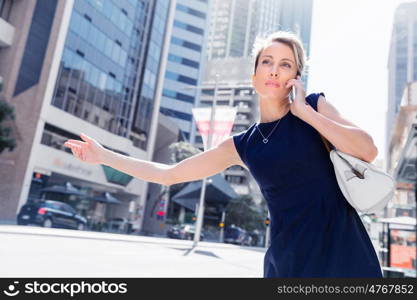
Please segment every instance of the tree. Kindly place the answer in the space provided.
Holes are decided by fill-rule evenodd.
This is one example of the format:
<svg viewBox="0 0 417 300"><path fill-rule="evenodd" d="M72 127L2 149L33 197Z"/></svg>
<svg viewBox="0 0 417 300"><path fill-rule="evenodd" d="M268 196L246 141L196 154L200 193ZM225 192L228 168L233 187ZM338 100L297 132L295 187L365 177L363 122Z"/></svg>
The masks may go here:
<svg viewBox="0 0 417 300"><path fill-rule="evenodd" d="M15 119L14 108L5 101L1 99L0 100L0 154L7 149L12 152L16 145L16 141L15 140L11 135L11 128L9 127L5 127L4 123L9 120L13 120Z"/></svg>
<svg viewBox="0 0 417 300"><path fill-rule="evenodd" d="M169 146L169 150L171 151L171 162L175 164L183 160L202 152L201 150L195 147L191 144L187 142L176 142L178 143L174 143ZM170 198L173 196L183 188L189 182L182 182L184 183L175 184L170 186Z"/></svg>
<svg viewBox="0 0 417 300"><path fill-rule="evenodd" d="M264 221L267 215L266 209L263 204L259 209L253 201L253 198L249 195L244 195L235 199L234 199L229 202L226 208L226 224L233 224L246 230L251 231L256 229L260 230L264 230L265 226Z"/></svg>
<svg viewBox="0 0 417 300"><path fill-rule="evenodd" d="M170 145L169 149L171 153L171 157L170 158L171 162L175 164L181 161L197 154L201 152L201 150L195 147L191 144L187 142L177 142ZM168 187L168 193L169 200L184 187L189 182L182 182L184 183L173 184ZM170 222L176 223L177 221L172 220L173 214L173 209L174 209L172 201L169 201L168 217L167 222L172 223Z"/></svg>

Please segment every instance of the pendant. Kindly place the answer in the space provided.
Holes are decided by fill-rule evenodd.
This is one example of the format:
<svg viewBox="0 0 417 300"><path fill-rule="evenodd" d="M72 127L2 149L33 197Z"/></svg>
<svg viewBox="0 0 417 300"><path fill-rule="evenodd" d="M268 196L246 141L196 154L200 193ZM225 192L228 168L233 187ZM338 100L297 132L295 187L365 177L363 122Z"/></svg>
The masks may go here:
<svg viewBox="0 0 417 300"><path fill-rule="evenodd" d="M263 141L266 145L267 141L268 143L268 139L264 138Z"/></svg>

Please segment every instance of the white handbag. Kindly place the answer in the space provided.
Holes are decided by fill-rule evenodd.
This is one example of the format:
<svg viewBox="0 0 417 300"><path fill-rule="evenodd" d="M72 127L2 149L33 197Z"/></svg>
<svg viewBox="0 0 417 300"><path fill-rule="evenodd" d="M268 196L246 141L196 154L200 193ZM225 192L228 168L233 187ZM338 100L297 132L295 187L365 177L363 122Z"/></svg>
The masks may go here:
<svg viewBox="0 0 417 300"><path fill-rule="evenodd" d="M330 154L330 158L333 164L338 184L343 194L350 205L358 211L365 213L374 213L383 209L394 196L395 186L395 181L392 176L370 163L364 161L353 156L336 149L331 150L326 139L320 134L325 145Z"/></svg>

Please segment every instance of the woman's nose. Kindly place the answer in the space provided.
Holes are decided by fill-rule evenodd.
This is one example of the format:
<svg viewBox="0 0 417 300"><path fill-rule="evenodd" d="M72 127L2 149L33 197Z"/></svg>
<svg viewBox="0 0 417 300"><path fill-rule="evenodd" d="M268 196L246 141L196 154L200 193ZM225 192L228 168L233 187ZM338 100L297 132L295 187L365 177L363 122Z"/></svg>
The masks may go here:
<svg viewBox="0 0 417 300"><path fill-rule="evenodd" d="M271 66L270 71L270 73L271 77L276 78L278 78L279 74L278 76L278 67L276 66Z"/></svg>

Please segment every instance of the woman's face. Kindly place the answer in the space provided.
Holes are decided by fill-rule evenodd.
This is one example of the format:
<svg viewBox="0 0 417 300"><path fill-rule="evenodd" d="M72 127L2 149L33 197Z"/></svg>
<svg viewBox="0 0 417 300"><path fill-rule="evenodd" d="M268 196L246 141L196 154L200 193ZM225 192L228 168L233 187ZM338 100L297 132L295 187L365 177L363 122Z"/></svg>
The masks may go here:
<svg viewBox="0 0 417 300"><path fill-rule="evenodd" d="M296 79L297 71L294 54L291 48L285 44L278 42L272 42L266 46L260 54L256 71L252 78L253 85L257 93L264 98L272 98L281 99L287 97L291 88L285 88L286 83L291 79Z"/></svg>

